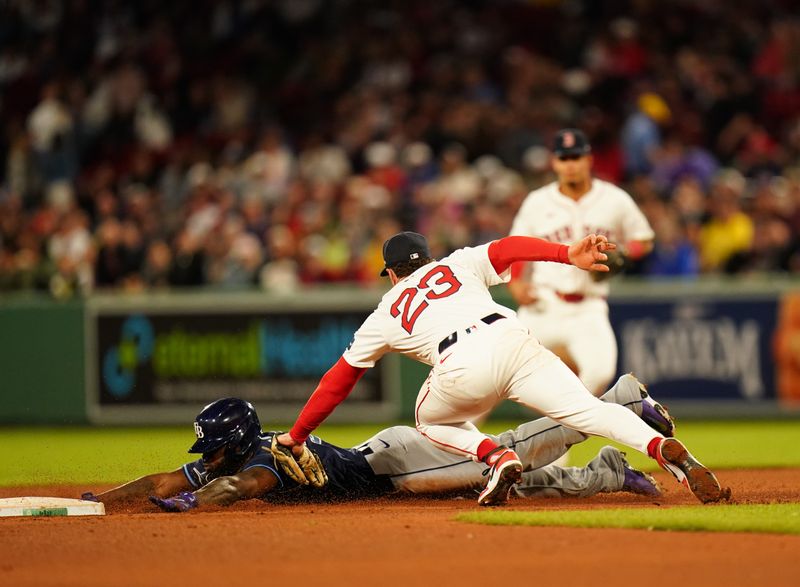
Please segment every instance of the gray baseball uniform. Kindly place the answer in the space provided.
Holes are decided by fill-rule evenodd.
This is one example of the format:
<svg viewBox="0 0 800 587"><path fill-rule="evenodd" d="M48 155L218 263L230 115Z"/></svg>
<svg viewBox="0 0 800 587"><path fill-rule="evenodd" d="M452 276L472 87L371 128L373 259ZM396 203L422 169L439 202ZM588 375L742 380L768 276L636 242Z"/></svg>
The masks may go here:
<svg viewBox="0 0 800 587"><path fill-rule="evenodd" d="M513 489L518 496L562 496L588 497L600 492L620 491L624 477L624 465L619 451L610 447L605 448L587 467L559 467L550 464L574 445L587 439L587 435L559 424L549 418L540 418L493 437L494 441L513 448L519 456L525 470L522 481ZM377 475L388 475L397 490L412 493L431 493L480 489L484 486L486 465L439 449L411 427L397 426L382 431L356 448L364 452L368 463ZM599 399L627 407L641 417L642 399L638 383L634 377L624 376Z"/></svg>

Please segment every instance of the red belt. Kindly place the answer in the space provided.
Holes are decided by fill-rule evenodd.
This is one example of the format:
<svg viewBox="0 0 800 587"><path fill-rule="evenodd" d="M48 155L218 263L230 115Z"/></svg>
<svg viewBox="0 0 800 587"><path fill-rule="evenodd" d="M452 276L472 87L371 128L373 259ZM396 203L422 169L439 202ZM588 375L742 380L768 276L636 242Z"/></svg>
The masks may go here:
<svg viewBox="0 0 800 587"><path fill-rule="evenodd" d="M558 298L566 302L571 303L577 303L583 301L586 297L585 295L577 293L569 293L555 292Z"/></svg>

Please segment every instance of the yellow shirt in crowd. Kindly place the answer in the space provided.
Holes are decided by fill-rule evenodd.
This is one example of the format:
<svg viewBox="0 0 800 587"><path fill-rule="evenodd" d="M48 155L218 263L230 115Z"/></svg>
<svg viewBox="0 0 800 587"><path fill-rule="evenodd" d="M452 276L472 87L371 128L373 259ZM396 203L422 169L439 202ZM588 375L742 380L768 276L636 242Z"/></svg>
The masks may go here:
<svg viewBox="0 0 800 587"><path fill-rule="evenodd" d="M715 218L702 227L700 235L700 250L701 262L704 269L709 270L718 269L735 253L749 249L752 243L754 230L752 220L742 212L738 212L724 220Z"/></svg>

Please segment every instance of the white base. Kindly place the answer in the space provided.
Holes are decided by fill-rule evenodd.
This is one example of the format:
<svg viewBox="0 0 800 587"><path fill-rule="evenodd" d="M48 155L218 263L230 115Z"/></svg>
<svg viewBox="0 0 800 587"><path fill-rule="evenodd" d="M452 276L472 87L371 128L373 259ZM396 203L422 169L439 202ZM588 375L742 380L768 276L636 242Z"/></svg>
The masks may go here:
<svg viewBox="0 0 800 587"><path fill-rule="evenodd" d="M13 498L0 499L0 517L26 516L41 517L66 516L106 515L103 503L76 499L49 497L17 497Z"/></svg>

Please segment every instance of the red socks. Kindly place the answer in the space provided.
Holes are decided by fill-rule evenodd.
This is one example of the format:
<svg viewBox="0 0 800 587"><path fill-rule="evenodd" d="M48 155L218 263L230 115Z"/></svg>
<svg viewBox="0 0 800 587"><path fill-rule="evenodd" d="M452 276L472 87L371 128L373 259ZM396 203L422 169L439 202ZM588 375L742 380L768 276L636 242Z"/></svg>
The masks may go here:
<svg viewBox="0 0 800 587"><path fill-rule="evenodd" d="M650 457L657 460L658 448L663 439L662 437L655 437L647 444L647 452Z"/></svg>
<svg viewBox="0 0 800 587"><path fill-rule="evenodd" d="M498 456L499 458L500 451L492 453L500 447L490 439L486 437L479 445L477 449L477 456L480 461L485 463L491 465ZM492 462L485 461L489 457Z"/></svg>

